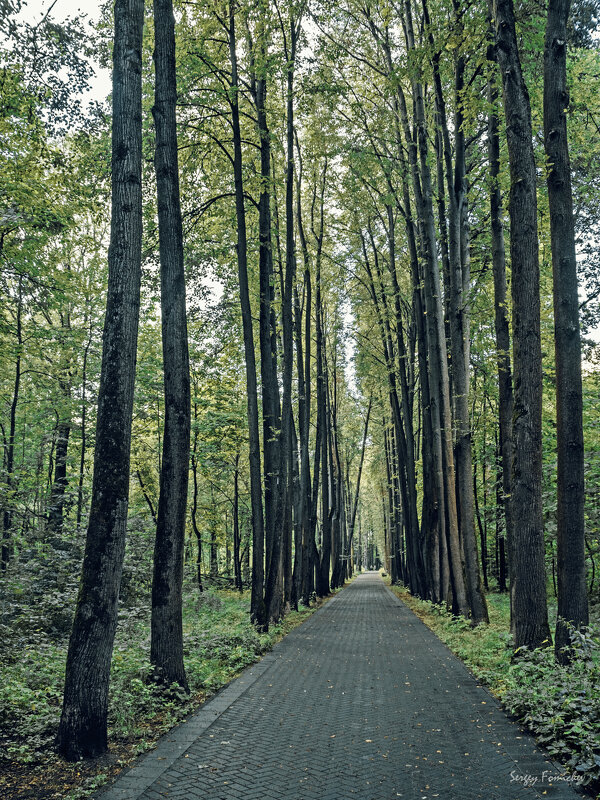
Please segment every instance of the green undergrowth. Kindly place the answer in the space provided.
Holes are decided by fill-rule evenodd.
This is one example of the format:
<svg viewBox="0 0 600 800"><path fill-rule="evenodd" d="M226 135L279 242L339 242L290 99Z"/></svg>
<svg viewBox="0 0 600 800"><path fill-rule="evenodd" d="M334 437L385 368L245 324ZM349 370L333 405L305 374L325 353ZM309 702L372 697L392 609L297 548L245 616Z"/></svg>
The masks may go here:
<svg viewBox="0 0 600 800"><path fill-rule="evenodd" d="M521 654L515 659L510 628L510 608L508 595L491 594L487 596L490 624L473 628L467 620L455 617L443 607L415 598L404 587L392 586L393 590L436 635L467 665L475 676L497 696L507 710L534 734L551 756L581 778L581 783L596 795L600 789L600 626L593 623L585 634L573 632L572 641L574 657L569 667L557 664L552 647Z"/></svg>
<svg viewBox="0 0 600 800"><path fill-rule="evenodd" d="M256 661L290 630L316 610L316 606L291 612L266 634L259 634L249 621L249 593L209 589L201 594L190 590L184 602L184 635L185 661L190 690L189 696L175 685L166 691L149 682L150 616L148 607L122 608L113 656L109 704L109 740L113 756L107 770L69 767L54 754L53 742L59 720L68 637L51 635L46 631L28 626L17 647L5 648L0 660L0 774L0 797L81 797L104 782L117 768L152 746L161 735L195 709L209 696L225 685L248 665ZM45 790L32 795L26 791L34 788L36 774ZM53 792L47 791L52 775L58 770Z"/></svg>

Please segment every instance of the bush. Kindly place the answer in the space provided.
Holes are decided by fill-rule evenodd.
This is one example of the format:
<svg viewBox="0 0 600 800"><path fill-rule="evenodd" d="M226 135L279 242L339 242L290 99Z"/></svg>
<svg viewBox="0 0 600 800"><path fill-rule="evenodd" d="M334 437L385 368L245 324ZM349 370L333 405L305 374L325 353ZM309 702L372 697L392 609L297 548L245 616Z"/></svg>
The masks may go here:
<svg viewBox="0 0 600 800"><path fill-rule="evenodd" d="M584 777L583 784L600 782L600 627L591 627L584 633L573 631L571 635L573 655L572 661L567 667L557 663L551 648L520 654L520 658L509 667L502 699L508 709L535 734L538 741L545 746L550 754Z"/></svg>

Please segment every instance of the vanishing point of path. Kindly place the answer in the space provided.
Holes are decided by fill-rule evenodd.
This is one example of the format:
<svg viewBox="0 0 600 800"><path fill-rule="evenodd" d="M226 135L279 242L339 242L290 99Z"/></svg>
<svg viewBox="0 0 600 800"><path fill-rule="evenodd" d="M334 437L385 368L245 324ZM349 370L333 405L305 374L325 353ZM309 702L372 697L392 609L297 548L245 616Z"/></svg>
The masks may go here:
<svg viewBox="0 0 600 800"><path fill-rule="evenodd" d="M546 760L529 736L506 717L492 697L482 689L458 659L385 587L378 573L366 573L359 577L277 645L262 661L250 668L185 723L163 738L157 749L148 754L99 797L103 800L378 800L432 800L511 800L519 798L553 797L559 800L580 797L564 780L562 769Z"/></svg>

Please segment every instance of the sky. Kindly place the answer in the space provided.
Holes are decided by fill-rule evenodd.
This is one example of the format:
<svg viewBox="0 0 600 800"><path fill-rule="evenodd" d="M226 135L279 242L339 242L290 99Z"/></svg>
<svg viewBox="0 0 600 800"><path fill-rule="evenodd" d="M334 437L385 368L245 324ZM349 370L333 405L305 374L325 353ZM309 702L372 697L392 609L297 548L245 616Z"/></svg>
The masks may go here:
<svg viewBox="0 0 600 800"><path fill-rule="evenodd" d="M23 6L18 18L31 24L41 21L51 8L51 17L58 22L63 22L66 18L75 16L83 12L90 21L97 21L100 15L100 3L93 0L86 2L79 0L23 0ZM93 64L95 75L91 80L91 89L88 95L89 99L103 101L111 91L111 80L110 71Z"/></svg>

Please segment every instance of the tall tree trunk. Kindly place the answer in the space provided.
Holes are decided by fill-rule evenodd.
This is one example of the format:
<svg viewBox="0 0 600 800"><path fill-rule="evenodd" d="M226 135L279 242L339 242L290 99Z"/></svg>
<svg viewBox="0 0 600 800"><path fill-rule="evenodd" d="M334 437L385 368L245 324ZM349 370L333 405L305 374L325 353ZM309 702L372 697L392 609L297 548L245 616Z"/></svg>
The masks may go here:
<svg viewBox="0 0 600 800"><path fill-rule="evenodd" d="M214 579L218 577L218 555L217 532L217 520L213 515L210 520L210 560L209 573L211 578ZM214 496L211 496L211 504L214 510Z"/></svg>
<svg viewBox="0 0 600 800"><path fill-rule="evenodd" d="M486 529L482 521L478 497L477 474L477 461L475 457L473 459L473 493L475 505L475 509L479 531L480 539L481 560L483 583L486 591L489 591L488 574L487 534ZM484 486L485 484L485 472L484 474Z"/></svg>
<svg viewBox="0 0 600 800"><path fill-rule="evenodd" d="M385 546L387 553L388 567L392 585L399 581L398 561L395 546L396 497L394 475L396 467L394 462L391 441L394 434L392 428L388 428L385 418L383 425L384 441L384 448L386 464L387 494L387 515L385 501L383 506L384 518Z"/></svg>
<svg viewBox="0 0 600 800"><path fill-rule="evenodd" d="M112 193L111 239L109 250L109 277L98 407L92 498L80 589L67 657L64 698L57 742L60 753L70 760L97 756L107 750L107 712L110 666L117 621L118 599L124 553L129 487L130 443L140 296L142 221L141 160L142 153L141 98L143 0L116 0L113 63Z"/></svg>
<svg viewBox="0 0 600 800"><path fill-rule="evenodd" d="M425 562L427 595L435 602L441 602L446 596L443 586L448 582L441 575L448 574L446 544L441 528L440 515L443 497L438 494L438 487L435 477L432 422L428 368L428 347L423 297L423 277L421 273L409 186L409 174L400 127L401 110L399 93L393 97L398 155L402 173L402 206L407 236L413 294L413 310L418 348L419 375L423 413L423 439L422 482L429 489L423 493L420 540ZM386 61L388 68L392 67L391 51L386 47ZM413 443L414 458L417 458L417 446ZM406 124L403 129L408 133ZM403 122L408 123L407 117Z"/></svg>
<svg viewBox="0 0 600 800"><path fill-rule="evenodd" d="M502 78L511 179L509 210L511 229L510 247L512 272L511 286L513 319L513 357L515 376L513 431L512 509L515 526L511 568L513 581L515 646L534 648L550 641L546 596L545 555L541 501L542 477L542 374L540 330L539 263L537 223L536 176L532 141L531 116L528 92L522 75L515 29L513 0L494 0L496 52Z"/></svg>
<svg viewBox="0 0 600 800"><path fill-rule="evenodd" d="M266 599L270 618L277 618L281 615L280 598L275 596L276 576L280 559L284 568L284 605L288 606L291 600L292 578L292 388L293 362L293 319L292 310L295 275L294 186L294 78L297 38L300 24L291 12L289 23L289 37L284 33L287 66L286 129L286 191L285 210L286 224L285 277L282 293L282 331L283 349L281 427L279 445L279 484L277 501L276 528L273 532L273 552L267 576ZM264 105L265 89L262 95L264 101L257 107L261 142L261 166L263 154L269 144ZM266 187L270 178L270 173L265 175L264 168L261 172ZM277 374L270 376L275 390ZM279 558L278 548L282 548L282 559Z"/></svg>
<svg viewBox="0 0 600 800"><path fill-rule="evenodd" d="M291 486L293 521L293 541L294 545L292 575L291 607L297 611L303 579L302 574L303 559L302 536L303 523L302 518L302 503L300 477L300 466L298 450L299 446L298 437L294 421L292 427L293 436L292 455L292 488Z"/></svg>
<svg viewBox="0 0 600 800"><path fill-rule="evenodd" d="M488 85L488 98L490 110L488 118L488 152L490 172L490 214L494 292L495 326L499 396L499 440L501 471L501 492L499 492L504 515L504 532L510 559L514 560L514 556L510 556L513 538L513 525L511 487L512 478L511 473L513 440L512 435L513 413L514 406L510 350L510 336L508 312L504 234L502 218L502 201L499 183L500 163L500 141L497 116L495 110L497 95L496 83L491 79ZM504 536L499 547L500 564L499 577L499 591L505 591L505 553ZM488 49L488 59L496 62L495 48L491 45Z"/></svg>
<svg viewBox="0 0 600 800"><path fill-rule="evenodd" d="M465 566L465 584L471 616L474 623L488 622L487 606L481 583L474 523L474 504L472 480L472 460L469 409L469 328L468 300L469 277L466 178L466 160L462 105L463 99L465 60L460 50L455 57L455 73L454 166L441 79L439 71L439 53L434 51L433 64L437 125L441 135L440 155L444 160L445 170L438 169L439 179L445 171L448 202L448 264L445 270L447 307L449 319L452 374L452 394L456 435L454 455L456 471L456 502L461 543ZM454 1L454 13L458 31L461 25L459 7ZM430 25L427 4L423 2L425 24ZM434 45L433 36L429 34L430 45ZM443 181L437 190L443 194Z"/></svg>
<svg viewBox="0 0 600 800"><path fill-rule="evenodd" d="M445 294L449 297L448 307L450 327L453 402L454 406L456 485L459 528L465 563L465 581L471 616L474 623L488 622L487 606L482 587L474 524L474 511L472 450L469 411L469 300L468 296L470 272L468 239L466 173L466 153L462 111L465 63L464 56L459 52L456 57L455 70L454 166L452 162L452 152L441 80L436 62L434 60L434 78L438 126L442 133L449 215L448 256L448 283ZM455 20L460 18L458 4L454 2ZM429 20L426 3L424 3L426 25Z"/></svg>
<svg viewBox="0 0 600 800"><path fill-rule="evenodd" d="M394 295L397 352L403 417L402 435L403 441L399 440L399 452L403 462L402 469L406 490L406 502L402 508L403 518L406 523L408 561L411 565L412 591L420 597L426 597L428 592L417 506L417 484L413 422L413 409L407 369L408 355L404 334L399 285L396 266L395 221L390 206L387 210L388 228L389 267Z"/></svg>
<svg viewBox="0 0 600 800"><path fill-rule="evenodd" d="M321 428L320 454L316 453L315 458L320 457L321 469L321 526L322 538L320 560L317 571L318 577L316 589L318 595L323 597L329 594L329 581L331 550L331 538L329 456L329 427L327 415L326 400L328 381L324 353L323 314L321 295L321 278L320 263L317 261L316 290L316 339L317 361L317 408L318 418Z"/></svg>
<svg viewBox="0 0 600 800"><path fill-rule="evenodd" d="M304 287L305 338L303 346L302 315L300 303L296 293L296 354L298 381L298 425L300 452L299 477L299 499L300 555L298 597L307 606L309 594L307 588L309 565L309 541L310 537L311 497L309 447L310 421L310 351L311 347L310 330L311 298L310 273L307 260L305 256ZM300 213L298 218L300 226Z"/></svg>
<svg viewBox="0 0 600 800"><path fill-rule="evenodd" d="M176 104L177 96L174 16L172 0L154 0L155 59L155 103L152 110L156 134L155 154L161 281L161 307L165 409L162 460L153 571L150 661L153 667L155 679L170 687L173 682L188 690L183 658L182 598L183 569L190 449L191 403L182 222L180 199L176 121Z"/></svg>
<svg viewBox="0 0 600 800"><path fill-rule="evenodd" d="M281 601L276 595L280 580L281 526L278 517L282 523L284 497L280 490L282 477L280 456L281 428L279 388L277 372L277 343L275 330L274 285L271 228L271 148L266 106L267 87L266 68L267 53L265 39L264 20L261 20L257 53L252 53L252 71L251 84L257 117L257 126L260 143L261 184L259 200L259 273L260 293L259 326L261 385L262 393L265 544L265 591L264 600L268 619L279 616Z"/></svg>
<svg viewBox="0 0 600 800"><path fill-rule="evenodd" d="M200 528L199 530L197 521L198 501L198 480L197 449L197 434L195 431L194 436L194 443L191 455L192 478L193 482L192 503L190 515L193 530L197 543L197 553L196 566L197 582L199 591L203 593L202 564L202 538Z"/></svg>
<svg viewBox="0 0 600 800"><path fill-rule="evenodd" d="M452 452L448 463L447 454L451 430L444 429L444 414L449 412L449 396L446 403L442 392L444 380L449 392L444 322L438 272L430 172L427 160L427 138L422 91L422 86L414 81L415 136L411 131L405 95L400 84L396 84L396 107L403 131L408 157L408 168L414 193L418 227L419 253L423 267L419 272L419 285L423 285L424 307L423 337L426 343L427 361L427 385L429 400L427 407L430 418L425 427L430 443L424 442L425 460L424 467L430 470L433 497L424 515L430 560L439 557L439 566L431 564L432 592L437 589L439 573L440 599L445 599L445 586L448 579L448 561L444 559L447 544L452 542L454 587L457 607L467 614L467 602L461 565L457 570L457 561L461 562L457 520L454 496L454 473ZM409 4L405 3L405 28L408 50L414 50L414 38L412 30L412 12ZM383 45L390 77L394 70L393 61L389 44L386 39ZM452 531L447 531L448 521L452 522ZM413 266L413 286L416 278ZM439 539L434 542L431 538L437 535ZM452 495L447 494L452 485ZM451 514L446 513L449 504Z"/></svg>
<svg viewBox="0 0 600 800"><path fill-rule="evenodd" d="M579 628L589 623L585 563L584 487L584 451L582 417L581 351L575 238L566 112L569 100L566 78L566 49L569 0L549 0L544 59L544 128L545 148L548 165L547 179L549 203L553 274L555 337L557 432L557 550L558 612L555 641L556 658L563 663L568 662L570 639L568 625Z"/></svg>
<svg viewBox="0 0 600 800"><path fill-rule="evenodd" d="M348 534L348 552L350 553L352 546L360 494L360 489L363 466L370 418L372 406L372 396L370 396L365 420L362 444L354 498L350 516Z"/></svg>
<svg viewBox="0 0 600 800"><path fill-rule="evenodd" d="M239 114L239 93L235 25L235 3L231 0L229 8L229 38L231 69L231 106L234 150L234 171L237 237L237 255L246 373L247 408L249 435L250 489L251 497L252 541L251 619L261 630L265 630L268 624L264 595L264 560L265 538L261 475L257 379L252 316L249 291L247 260L247 238L242 163L242 145Z"/></svg>
<svg viewBox="0 0 600 800"><path fill-rule="evenodd" d="M339 484L337 468L336 448L335 413L335 403L328 392L327 412L329 435L329 457L331 534L331 570L330 587L333 591L339 586L340 574L341 537L339 507ZM332 382L335 386L336 368L335 370L335 362L332 366Z"/></svg>

